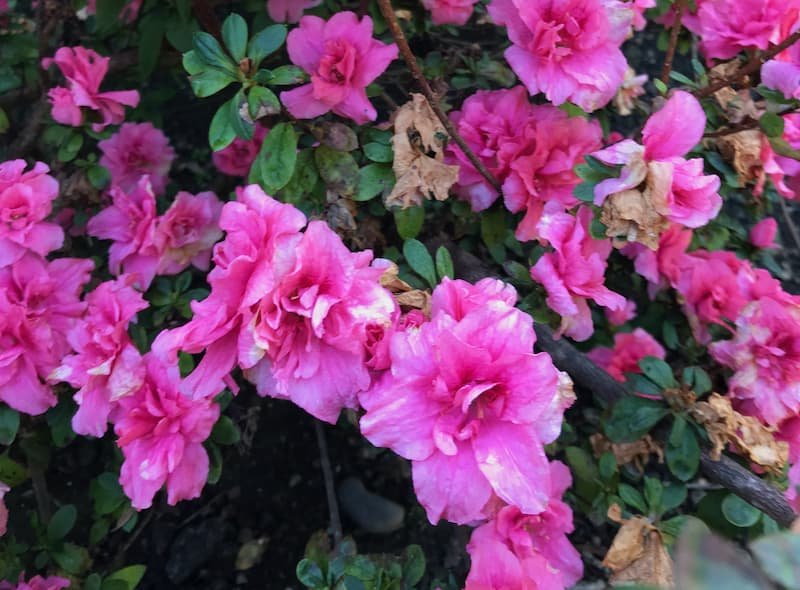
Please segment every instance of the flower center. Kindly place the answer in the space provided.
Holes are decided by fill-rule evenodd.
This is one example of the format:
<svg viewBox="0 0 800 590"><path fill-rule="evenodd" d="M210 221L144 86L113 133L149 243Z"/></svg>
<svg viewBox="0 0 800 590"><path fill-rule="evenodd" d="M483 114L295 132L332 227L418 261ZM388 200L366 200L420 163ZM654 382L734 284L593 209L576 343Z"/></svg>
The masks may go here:
<svg viewBox="0 0 800 590"><path fill-rule="evenodd" d="M328 41L325 47L325 53L320 62L318 69L318 75L324 80L332 84L343 85L349 84L355 69L355 60L356 56L355 51L352 45L346 41L337 39Z"/></svg>

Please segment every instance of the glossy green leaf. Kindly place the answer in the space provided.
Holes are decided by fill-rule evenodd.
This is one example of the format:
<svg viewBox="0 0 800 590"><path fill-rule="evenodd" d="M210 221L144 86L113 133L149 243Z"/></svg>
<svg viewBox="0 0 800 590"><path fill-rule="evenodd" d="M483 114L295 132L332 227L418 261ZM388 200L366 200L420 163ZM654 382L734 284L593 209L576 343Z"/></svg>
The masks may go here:
<svg viewBox="0 0 800 590"><path fill-rule="evenodd" d="M611 414L604 427L606 435L614 442L633 442L647 433L664 417L669 413L669 409L662 403L634 396L628 396L617 401L612 410Z"/></svg>
<svg viewBox="0 0 800 590"><path fill-rule="evenodd" d="M247 48L247 56L252 60L254 69L257 69L263 60L282 46L286 38L287 32L287 26L280 24L276 24L267 27L255 35L250 41Z"/></svg>
<svg viewBox="0 0 800 590"><path fill-rule="evenodd" d="M268 192L276 192L285 186L293 176L297 159L297 147L298 137L290 123L279 123L272 128L263 143L257 159L262 180Z"/></svg>
<svg viewBox="0 0 800 590"><path fill-rule="evenodd" d="M415 239L405 240L403 247L403 254L407 262L414 272L427 281L431 287L436 287L437 281L434 261L425 245Z"/></svg>
<svg viewBox="0 0 800 590"><path fill-rule="evenodd" d="M235 13L231 13L224 20L222 26L222 36L225 46L230 54L236 62L240 62L245 56L248 40L248 29L247 24L243 17Z"/></svg>

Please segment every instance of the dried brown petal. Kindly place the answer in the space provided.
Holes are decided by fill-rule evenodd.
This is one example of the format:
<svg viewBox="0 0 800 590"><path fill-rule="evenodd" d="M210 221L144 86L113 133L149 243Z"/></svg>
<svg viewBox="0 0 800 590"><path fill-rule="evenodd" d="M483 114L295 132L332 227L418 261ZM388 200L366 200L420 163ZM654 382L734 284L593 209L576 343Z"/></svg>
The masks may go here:
<svg viewBox="0 0 800 590"><path fill-rule="evenodd" d="M763 137L761 131L753 129L738 132L720 137L715 141L722 156L731 163L743 184L757 180L764 175L761 154Z"/></svg>
<svg viewBox="0 0 800 590"><path fill-rule="evenodd" d="M666 588L674 587L673 574L673 563L665 547L661 534L648 519L638 516L628 519L622 519L619 505L612 505L608 512L609 519L622 525L603 561L603 565L612 570L611 584L632 582Z"/></svg>
<svg viewBox="0 0 800 590"><path fill-rule="evenodd" d="M651 455L656 456L660 464L664 461L664 452L662 446L655 442L649 434L631 443L613 443L601 433L591 435L590 440L594 454L598 457L606 452L611 452L614 456L618 465L632 464L639 472L643 472L645 464L649 461Z"/></svg>

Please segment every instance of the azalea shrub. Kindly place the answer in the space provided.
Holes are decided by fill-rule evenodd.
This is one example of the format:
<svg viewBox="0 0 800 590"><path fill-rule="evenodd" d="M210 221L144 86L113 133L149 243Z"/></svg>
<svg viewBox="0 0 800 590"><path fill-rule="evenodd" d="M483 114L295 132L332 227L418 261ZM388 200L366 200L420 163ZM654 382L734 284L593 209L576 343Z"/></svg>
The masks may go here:
<svg viewBox="0 0 800 590"><path fill-rule="evenodd" d="M327 507L324 520L287 509L278 531L319 530L279 570L252 568L282 540L241 533L224 587L365 589L557 590L599 581L653 588L716 588L734 582L743 588L799 588L800 539L789 530L800 504L800 308L796 201L800 200L800 0L0 0L0 519L0 590L173 588L206 585L195 573L216 551L196 542L189 574L153 571L138 544L166 515L179 516L186 531L237 484L222 478L230 461L253 466L252 441L260 412L291 403L311 417L268 434L282 445L314 430L321 471L316 502ZM392 465L392 484L370 491L343 476L372 461Z"/></svg>

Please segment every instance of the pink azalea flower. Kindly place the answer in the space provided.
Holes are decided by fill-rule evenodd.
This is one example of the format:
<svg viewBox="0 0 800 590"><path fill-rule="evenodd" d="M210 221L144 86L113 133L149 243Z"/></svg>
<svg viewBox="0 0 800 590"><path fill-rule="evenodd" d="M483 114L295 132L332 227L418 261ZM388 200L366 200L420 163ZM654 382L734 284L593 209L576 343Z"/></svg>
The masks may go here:
<svg viewBox="0 0 800 590"><path fill-rule="evenodd" d="M678 287L677 282L680 277L681 268L685 261L684 256L691 242L693 232L673 223L660 237L658 250L654 251L639 243L629 243L622 250L623 254L634 260L634 267L637 273L647 279L650 284L650 292L652 298L658 290L666 286L665 281L674 288Z"/></svg>
<svg viewBox="0 0 800 590"><path fill-rule="evenodd" d="M136 90L100 92L99 88L108 70L109 58L101 56L92 50L79 47L60 47L53 58L46 58L42 60L43 67L47 68L54 62L68 81L67 87L58 87L51 89L49 96L53 105L52 116L57 122L67 125L76 126L82 124L83 116L78 116L81 107L97 111L100 117L100 122L93 123L92 128L95 132L101 132L106 126L120 124L125 118L124 106L135 107L139 104L139 94Z"/></svg>
<svg viewBox="0 0 800 590"><path fill-rule="evenodd" d="M473 531L467 549L471 559L471 566L464 590L563 590L574 585L583 576L583 566L580 555L570 543L566 535L573 531L572 510L560 498L572 482L568 468L560 462L554 462L549 465L551 488L550 498L545 511L536 515L526 515L514 506L505 506L489 521Z"/></svg>
<svg viewBox="0 0 800 590"><path fill-rule="evenodd" d="M322 0L267 0L266 6L269 16L273 21L281 23L297 23L302 16L304 11L317 6L321 4Z"/></svg>
<svg viewBox="0 0 800 590"><path fill-rule="evenodd" d="M799 0L704 0L698 9L699 33L701 39L700 48L707 59L729 59L745 49L767 49L771 43L779 42L780 27L783 16L800 8Z"/></svg>
<svg viewBox="0 0 800 590"><path fill-rule="evenodd" d="M631 300L626 300L625 308L621 309L613 310L606 308L604 309L604 313L608 322L614 326L621 326L636 317L636 303Z"/></svg>
<svg viewBox="0 0 800 590"><path fill-rule="evenodd" d="M156 493L166 484L168 504L173 505L180 501L199 497L208 477L209 459L202 443L207 439L220 413L218 404L209 397L192 399L180 393L180 377L177 364L167 363L152 353L144 356L146 371L143 384L134 392L119 399L119 412L115 424L115 432L118 437L117 443L125 456L120 475L120 482L133 507L139 510L149 508Z"/></svg>
<svg viewBox="0 0 800 590"><path fill-rule="evenodd" d="M623 310L626 306L625 298L604 286L604 275L608 257L612 247L610 241L594 239L590 234L588 227L592 217L592 210L582 206L575 217L562 211L558 205L554 206L548 204L538 226L539 235L550 243L554 250L543 255L531 269L532 278L544 286L547 292L547 305L563 317L559 332L579 341L587 340L593 332L593 323L587 301L591 299L597 304L612 310Z"/></svg>
<svg viewBox="0 0 800 590"><path fill-rule="evenodd" d="M762 149L760 158L763 166L763 172L758 180L753 192L757 197L763 193L763 188L767 177L771 180L776 190L780 195L790 199L797 199L800 194L796 189L796 182L800 175L800 162L792 158L780 155L775 152L766 136L762 136ZM788 114L783 116L784 124L784 132L782 138L792 149L796 150L800 149L800 114Z"/></svg>
<svg viewBox="0 0 800 590"><path fill-rule="evenodd" d="M683 156L701 140L704 131L706 118L701 106L693 96L683 91L676 91L661 109L649 118L642 132L643 146L631 140L625 140L592 154L601 161L612 166L622 165L620 176L602 181L595 186L595 205L601 205L609 195L636 188L646 181L649 175L657 175L663 182L653 183L670 187L665 194L657 196L666 203L665 217L669 220L693 228L704 225L718 214L722 204L718 191L720 184L719 177L703 175L703 159L684 160Z"/></svg>
<svg viewBox="0 0 800 590"><path fill-rule="evenodd" d="M496 24L507 26L509 37L513 45L505 52L506 59L532 95L543 92L549 100L557 106L569 100L588 112L600 108L609 102L622 82L627 64L620 47L629 30L630 23L616 23L611 20L616 16L610 2L602 0L492 0L487 9Z"/></svg>
<svg viewBox="0 0 800 590"><path fill-rule="evenodd" d="M156 224L156 202L148 176L143 176L130 192L114 186L110 192L112 204L90 219L87 225L87 232L90 236L113 241L109 251L109 269L115 276L123 273L139 275L137 285L145 289L154 277L162 254L159 250L155 240Z"/></svg>
<svg viewBox="0 0 800 590"><path fill-rule="evenodd" d="M637 98L647 93L644 86L648 80L648 76L644 74L637 76L635 72L632 68L628 67L626 70L624 80L617 92L614 98L614 105L618 113L623 116L627 116L632 114Z"/></svg>
<svg viewBox="0 0 800 590"><path fill-rule="evenodd" d="M0 15L2 15L10 11L9 3L8 0L0 0Z"/></svg>
<svg viewBox="0 0 800 590"><path fill-rule="evenodd" d="M598 347L589 352L588 357L607 372L616 380L620 382L626 382L626 373L642 373L637 362L646 357L656 357L664 360L666 354L664 348L647 332L641 328L636 328L633 332L614 334L614 348Z"/></svg>
<svg viewBox="0 0 800 590"><path fill-rule="evenodd" d="M39 576L35 576L26 582L24 578L24 573L21 573L16 585L8 581L4 581L0 582L0 590L62 590L70 586L70 580L64 578L53 576L46 578Z"/></svg>
<svg viewBox="0 0 800 590"><path fill-rule="evenodd" d="M749 240L751 244L758 248L765 249L777 248L779 246L775 242L775 238L777 233L778 227L777 221L772 217L767 217L754 225L749 232Z"/></svg>
<svg viewBox="0 0 800 590"><path fill-rule="evenodd" d="M108 139L99 142L98 146L103 154L99 163L109 169L112 186L117 186L127 192L132 191L142 176L149 175L153 192L158 196L164 192L167 182L168 173L175 155L168 139L161 130L157 129L150 123L127 123L122 125L118 131Z"/></svg>
<svg viewBox="0 0 800 590"><path fill-rule="evenodd" d="M431 12L432 22L436 25L464 25L468 21L474 10L474 6L478 0L422 0L423 6Z"/></svg>
<svg viewBox="0 0 800 590"><path fill-rule="evenodd" d="M157 251L161 253L157 273L167 275L178 274L190 265L206 272L209 268L213 245L222 238L223 233L219 226L219 219L223 205L213 192L203 192L195 195L182 191L176 195L174 202L158 221L154 238Z"/></svg>
<svg viewBox="0 0 800 590"><path fill-rule="evenodd" d="M86 305L80 301L80 292L94 266L91 260L63 258L48 262L32 253L27 253L15 263L0 270L0 393L0 400L20 412L31 415L37 415L56 405L57 399L45 380L70 350L67 335L82 314Z"/></svg>
<svg viewBox="0 0 800 590"><path fill-rule="evenodd" d="M730 396L738 400L745 413L755 416L770 425L777 425L784 420L798 415L800 411L800 308L795 304L787 304L768 297L764 297L747 305L736 320L736 330L732 339L713 343L709 349L714 359L735 371L728 383Z"/></svg>
<svg viewBox="0 0 800 590"><path fill-rule="evenodd" d="M793 43L786 51L775 58L764 63L761 70L761 79L763 84L768 87L779 91L788 99L800 99L800 43Z"/></svg>
<svg viewBox="0 0 800 590"><path fill-rule="evenodd" d="M47 165L37 161L32 170L25 172L26 164L24 160L19 159L0 163L0 268L18 261L29 250L43 257L62 246L64 237L63 230L56 224L43 221L51 214L52 203L58 195L58 182L46 172L50 171Z"/></svg>
<svg viewBox="0 0 800 590"><path fill-rule="evenodd" d="M359 397L366 413L361 420L361 432L376 446L387 447L411 461L416 494L434 525L441 517L462 525L485 517L485 506L495 495L527 514L538 514L546 510L551 494L549 467L543 446L553 441L559 434L563 412L573 400L568 378L563 380L547 355L532 353L535 337L531 317L513 307L517 297L513 288L493 279L485 279L476 285L445 279L433 292L431 321L395 334L391 343L391 370Z"/></svg>
<svg viewBox="0 0 800 590"><path fill-rule="evenodd" d="M79 434L100 437L105 433L109 416L119 399L130 394L142 385L144 378L144 367L141 356L127 333L129 322L134 321L137 313L149 306L142 296L131 287L133 277L123 276L115 281L104 282L87 295L86 300L88 306L84 318L68 333L68 340L75 353L64 357L61 366L50 375L50 379L67 382L79 389L74 398L79 407L72 421L73 430Z"/></svg>
<svg viewBox="0 0 800 590"><path fill-rule="evenodd" d="M252 140L247 140L238 137L227 147L212 154L213 163L220 172L232 176L246 177L249 173L250 169L258 154L265 137L268 133L268 129L260 124L256 124Z"/></svg>
<svg viewBox="0 0 800 590"><path fill-rule="evenodd" d="M301 19L298 27L290 32L287 39L287 47L290 60L311 75L311 82L296 89L281 93L281 101L293 116L300 119L311 119L332 111L336 114L362 124L376 119L377 113L367 97L365 88L377 78L398 55L396 44L386 45L372 38L373 25L370 17L366 16L359 20L355 12L343 11L335 14L327 21L315 16L306 16Z"/></svg>
<svg viewBox="0 0 800 590"><path fill-rule="evenodd" d="M647 23L644 13L647 9L656 7L656 0L633 0L630 4L634 13L633 22L633 26L636 31L642 31L646 27Z"/></svg>
<svg viewBox="0 0 800 590"><path fill-rule="evenodd" d="M7 525L9 513L4 501L4 496L9 492L11 488L0 480L0 538L7 532Z"/></svg>
<svg viewBox="0 0 800 590"><path fill-rule="evenodd" d="M794 416L781 423L775 439L787 442L789 447L789 454L788 458L790 465L788 476L789 484L785 493L787 499L796 511L800 510L800 476L800 417Z"/></svg>

